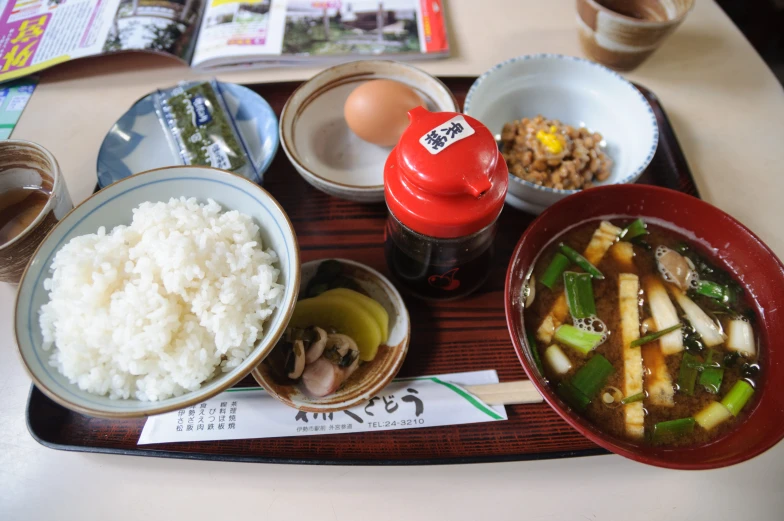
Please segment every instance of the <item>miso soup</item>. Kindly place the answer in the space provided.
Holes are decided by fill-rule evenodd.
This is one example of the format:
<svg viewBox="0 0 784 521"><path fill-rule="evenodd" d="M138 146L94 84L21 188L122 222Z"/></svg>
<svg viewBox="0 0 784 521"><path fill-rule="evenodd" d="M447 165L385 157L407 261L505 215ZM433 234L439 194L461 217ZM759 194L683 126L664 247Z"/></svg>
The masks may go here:
<svg viewBox="0 0 784 521"><path fill-rule="evenodd" d="M592 221L576 226L552 242L539 256L524 292L527 299L524 318L528 339L537 364L556 393L570 406L607 433L633 441L669 445L703 444L728 432L752 409L761 370L755 318L741 286L713 262L707 249L672 230L642 220L616 219L609 221Z"/></svg>

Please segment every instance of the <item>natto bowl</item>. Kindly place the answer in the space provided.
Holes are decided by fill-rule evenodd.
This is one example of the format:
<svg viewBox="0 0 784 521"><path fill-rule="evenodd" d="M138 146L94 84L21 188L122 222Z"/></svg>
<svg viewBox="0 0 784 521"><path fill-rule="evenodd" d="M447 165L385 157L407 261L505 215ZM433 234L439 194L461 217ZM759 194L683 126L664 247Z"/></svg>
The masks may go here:
<svg viewBox="0 0 784 521"><path fill-rule="evenodd" d="M784 382L784 352L778 345L784 334L784 265L762 241L740 222L712 205L691 196L665 188L642 185L617 185L588 189L555 204L534 221L523 234L514 251L508 268L505 287L506 319L514 347L527 374L551 407L574 428L595 443L615 453L646 464L675 469L712 469L736 464L763 453L784 438L784 394L778 391ZM712 251L711 260L732 274L742 285L757 316L757 332L762 347L760 355L761 374L752 408L744 413L745 419L727 434L705 445L686 447L671 447L637 444L608 434L574 411L558 396L537 369L526 336L521 291L540 253L567 230L583 222L624 217L641 217L670 227Z"/></svg>
<svg viewBox="0 0 784 521"><path fill-rule="evenodd" d="M585 126L590 130L601 134L605 143L604 150L613 162L609 178L597 184L604 185L633 183L639 178L651 161L657 148L659 135L658 125L651 106L637 88L617 73L601 65L581 58L554 54L535 54L516 57L498 64L481 75L470 88L464 104L464 112L482 122L495 134L499 135L506 123L526 117L532 118L540 114L546 118L559 120L564 124L576 127ZM551 204L580 191L544 187L520 178L510 173L506 200L510 205L531 213L538 214Z"/></svg>
<svg viewBox="0 0 784 521"><path fill-rule="evenodd" d="M253 182L230 172L199 166L178 166L152 170L118 180L81 203L54 227L38 248L24 274L18 289L14 318L15 336L21 358L35 385L45 394L59 404L78 413L107 418L127 418L148 416L180 409L202 402L239 382L272 350L288 324L299 289L300 261L295 232L284 210L270 194ZM179 396L153 402L134 399L116 400L83 391L48 363L50 353L42 349L43 341L38 319L40 307L50 299L43 283L50 274L50 267L55 254L64 244L74 237L95 232L103 225L109 232L114 226L131 224L133 209L143 202L168 201L171 197L194 197L203 203L210 197L226 210L236 210L252 217L259 226L263 246L274 250L280 258L276 266L280 271L279 280L285 287L279 306L265 322L263 334L247 358L230 372L222 372L202 384L199 389Z"/></svg>

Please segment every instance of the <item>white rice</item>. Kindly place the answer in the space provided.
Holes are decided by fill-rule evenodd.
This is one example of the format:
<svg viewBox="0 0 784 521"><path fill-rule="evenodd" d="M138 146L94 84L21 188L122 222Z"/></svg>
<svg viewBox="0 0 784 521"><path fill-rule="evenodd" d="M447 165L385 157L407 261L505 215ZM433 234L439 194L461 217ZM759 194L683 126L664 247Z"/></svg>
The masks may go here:
<svg viewBox="0 0 784 521"><path fill-rule="evenodd" d="M156 401L195 390L220 371L228 372L246 359L263 332L263 324L278 304L284 288L277 282L280 271L272 266L279 260L272 249L263 250L259 229L250 217L235 211L224 212L214 200L202 205L195 199L172 199L167 203L144 203L134 210L130 226L116 226L108 235L102 226L97 233L74 237L55 254L51 277L43 282L51 300L39 310L45 350L51 351L50 364L85 391L114 398Z"/></svg>

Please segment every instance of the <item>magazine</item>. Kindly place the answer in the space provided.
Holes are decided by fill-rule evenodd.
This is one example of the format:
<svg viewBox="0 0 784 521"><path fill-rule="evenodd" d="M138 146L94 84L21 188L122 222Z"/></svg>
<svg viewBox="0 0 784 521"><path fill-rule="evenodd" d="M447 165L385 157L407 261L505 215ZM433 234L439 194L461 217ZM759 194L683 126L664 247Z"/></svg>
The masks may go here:
<svg viewBox="0 0 784 521"><path fill-rule="evenodd" d="M449 56L442 0L64 0L0 0L0 83L79 58L126 51L145 51L165 54L181 60L195 68L258 67L345 61L366 57L387 57L399 60Z"/></svg>

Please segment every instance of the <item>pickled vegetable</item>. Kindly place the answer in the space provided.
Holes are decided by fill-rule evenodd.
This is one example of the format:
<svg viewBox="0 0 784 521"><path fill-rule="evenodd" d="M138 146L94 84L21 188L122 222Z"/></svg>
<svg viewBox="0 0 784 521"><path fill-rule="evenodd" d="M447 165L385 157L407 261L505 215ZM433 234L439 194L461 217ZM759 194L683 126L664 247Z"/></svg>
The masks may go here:
<svg viewBox="0 0 784 521"><path fill-rule="evenodd" d="M365 361L373 360L382 341L382 331L373 315L355 300L341 295L322 295L317 297L297 301L289 326L300 328L311 326L318 326L325 329L331 328L354 339L360 351L360 360Z"/></svg>
<svg viewBox="0 0 784 521"><path fill-rule="evenodd" d="M363 294L353 290L344 288L336 288L324 292L321 296L336 295L351 299L361 306L373 316L381 331L381 343L388 341L389 331L389 317L387 312L382 305L375 300Z"/></svg>

